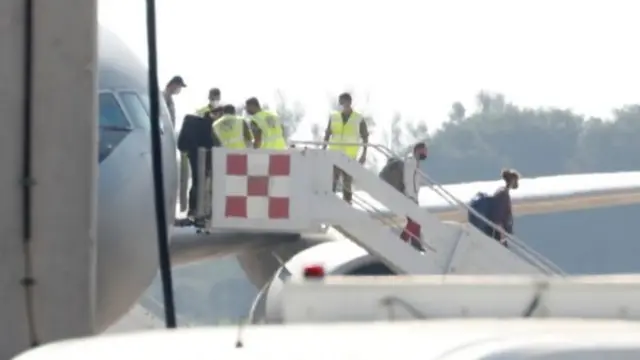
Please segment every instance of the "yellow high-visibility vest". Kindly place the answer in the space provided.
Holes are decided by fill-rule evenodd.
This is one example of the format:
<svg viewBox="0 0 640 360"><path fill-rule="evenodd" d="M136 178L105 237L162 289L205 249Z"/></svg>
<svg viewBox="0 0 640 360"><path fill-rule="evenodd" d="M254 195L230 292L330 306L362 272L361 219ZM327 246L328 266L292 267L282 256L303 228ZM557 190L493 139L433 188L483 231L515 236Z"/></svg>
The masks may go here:
<svg viewBox="0 0 640 360"><path fill-rule="evenodd" d="M265 111L261 111L253 115L252 119L260 129L262 133L261 149L274 149L283 150L287 148L287 145L284 136L280 119L276 114Z"/></svg>
<svg viewBox="0 0 640 360"><path fill-rule="evenodd" d="M213 125L213 131L219 139L224 147L230 149L242 149L246 147L243 130L243 120L234 115L227 114L216 120Z"/></svg>
<svg viewBox="0 0 640 360"><path fill-rule="evenodd" d="M331 144L329 145L329 149L343 152L349 157L355 159L358 155L360 146L356 145L348 145L332 144L335 143L356 143L360 142L360 123L365 120L358 112L352 112L347 122L343 122L342 115L340 112L335 112L331 117Z"/></svg>

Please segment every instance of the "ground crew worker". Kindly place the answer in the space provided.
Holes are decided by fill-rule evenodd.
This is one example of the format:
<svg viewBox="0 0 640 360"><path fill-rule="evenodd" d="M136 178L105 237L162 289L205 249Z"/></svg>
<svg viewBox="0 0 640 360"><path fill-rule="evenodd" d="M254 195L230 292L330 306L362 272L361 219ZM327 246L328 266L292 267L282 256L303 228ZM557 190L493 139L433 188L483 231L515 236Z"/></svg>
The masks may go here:
<svg viewBox="0 0 640 360"><path fill-rule="evenodd" d="M175 128L176 113L175 108L175 104L172 96L179 94L182 89L186 87L186 84L181 76L174 76L167 84L163 92L164 99L169 111L171 120L174 127Z"/></svg>
<svg viewBox="0 0 640 360"><path fill-rule="evenodd" d="M257 98L253 97L245 101L245 109L251 117L251 128L255 139L254 144L254 148L283 150L287 149L286 136L284 127L278 115L268 111L263 111Z"/></svg>
<svg viewBox="0 0 640 360"><path fill-rule="evenodd" d="M220 140L223 147L230 149L234 149L253 148L253 137L248 125L244 120L236 115L236 108L232 105L225 105L222 110L223 115L213 123L213 130L215 134Z"/></svg>
<svg viewBox="0 0 640 360"><path fill-rule="evenodd" d="M209 102L208 104L200 108L196 111L196 115L200 116L204 116L206 112L210 112L218 106L220 101L221 95L221 91L217 88L213 88L208 91L210 92L209 93L208 98Z"/></svg>
<svg viewBox="0 0 640 360"><path fill-rule="evenodd" d="M217 147L221 146L221 142L211 129L213 121L222 115L222 108L217 108L207 112L203 118L195 115L189 115L185 116L180 133L179 132L177 144L180 152L188 158L191 170L192 180L189 195L188 217L193 219L196 209L198 178L197 180L198 168L198 164L197 157L199 148L211 149L213 147ZM209 150L207 153L205 173L209 175L211 171L211 154Z"/></svg>
<svg viewBox="0 0 640 360"><path fill-rule="evenodd" d="M505 183L505 185L496 190L493 196L493 203L490 220L500 227L505 232L509 234L513 234L513 223L512 206L510 194L510 189L517 189L519 186L519 180L520 176L517 171L510 169L506 169L502 171L501 176ZM494 229L493 233L493 237L507 247L507 240L501 232Z"/></svg>
<svg viewBox="0 0 640 360"><path fill-rule="evenodd" d="M327 148L327 142L331 141L328 149L342 152L352 159L357 159L361 164L365 164L367 153L367 147L369 136L368 127L362 115L352 110L352 96L348 93L344 93L339 96L339 103L342 108L340 112L333 113L330 117L325 133L323 150ZM337 191L337 184L340 178L342 178L343 190L343 199L351 204L352 198L352 177L340 169L334 166L333 181L333 191ZM364 145L359 158L358 157L360 146L353 143L359 143L360 139ZM352 145L342 145L339 143L352 143Z"/></svg>

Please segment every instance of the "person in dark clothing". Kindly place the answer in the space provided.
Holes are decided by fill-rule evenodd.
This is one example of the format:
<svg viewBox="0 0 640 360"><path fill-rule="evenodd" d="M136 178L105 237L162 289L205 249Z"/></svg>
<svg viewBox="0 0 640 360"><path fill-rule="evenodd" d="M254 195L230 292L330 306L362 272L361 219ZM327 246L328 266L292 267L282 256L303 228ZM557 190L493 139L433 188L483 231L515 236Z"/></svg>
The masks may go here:
<svg viewBox="0 0 640 360"><path fill-rule="evenodd" d="M191 187L189 191L189 197L188 216L191 217L195 214L197 197L197 190L198 182L197 178L198 170L198 148L205 148L209 150L214 147L221 147L221 142L213 132L212 127L213 122L222 115L222 107L217 107L208 112L204 113L202 117L194 115L185 115L182 127L178 137L177 145L179 150L187 156L190 164L192 181ZM207 176L211 175L211 152L208 150L205 162L206 167L205 170Z"/></svg>
<svg viewBox="0 0 640 360"><path fill-rule="evenodd" d="M506 233L511 234L513 233L513 222L512 207L510 193L510 189L517 189L520 176L517 171L510 169L503 170L501 175L503 180L505 181L505 185L497 190L493 196L494 198L494 205L490 219L498 226L503 229ZM493 237L507 247L506 239L501 232L494 230L493 233Z"/></svg>

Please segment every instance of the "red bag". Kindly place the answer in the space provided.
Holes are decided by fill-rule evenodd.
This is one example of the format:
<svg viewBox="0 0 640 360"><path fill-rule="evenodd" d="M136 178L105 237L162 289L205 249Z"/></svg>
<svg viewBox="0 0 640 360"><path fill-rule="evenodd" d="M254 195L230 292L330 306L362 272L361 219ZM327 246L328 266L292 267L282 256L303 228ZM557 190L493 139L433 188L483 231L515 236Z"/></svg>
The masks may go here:
<svg viewBox="0 0 640 360"><path fill-rule="evenodd" d="M405 226L402 232L400 238L406 242L415 241L420 242L421 226L420 224L414 221L409 217Z"/></svg>

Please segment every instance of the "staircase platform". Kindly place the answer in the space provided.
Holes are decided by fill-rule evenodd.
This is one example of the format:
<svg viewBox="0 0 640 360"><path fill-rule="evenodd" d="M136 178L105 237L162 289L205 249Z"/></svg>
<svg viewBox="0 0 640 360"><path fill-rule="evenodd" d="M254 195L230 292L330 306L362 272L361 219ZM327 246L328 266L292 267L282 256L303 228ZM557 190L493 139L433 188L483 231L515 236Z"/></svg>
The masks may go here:
<svg viewBox="0 0 640 360"><path fill-rule="evenodd" d="M508 249L470 225L443 221L406 197L356 161L338 152L312 149L267 150L253 149L232 150L217 148L212 151L213 169L221 169L212 174L212 209L211 230L256 232L265 233L303 233L331 226L400 274L502 274L534 274L555 275L559 274L549 262L536 254L520 253ZM333 170L336 166L351 176L359 191L354 193L353 206L345 202L332 191ZM408 217L421 224L423 245L427 249L423 254L398 238ZM470 211L463 202L456 199L461 211ZM443 192L435 184L433 190ZM381 204L386 208L384 212L379 210Z"/></svg>

